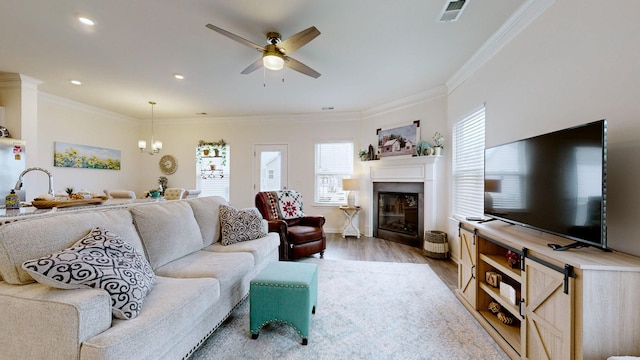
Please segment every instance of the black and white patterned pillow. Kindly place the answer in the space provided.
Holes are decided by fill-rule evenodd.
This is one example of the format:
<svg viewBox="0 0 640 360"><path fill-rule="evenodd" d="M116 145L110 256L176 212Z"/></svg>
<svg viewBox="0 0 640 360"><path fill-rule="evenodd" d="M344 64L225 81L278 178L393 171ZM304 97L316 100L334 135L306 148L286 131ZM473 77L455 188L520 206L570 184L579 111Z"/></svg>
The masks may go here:
<svg viewBox="0 0 640 360"><path fill-rule="evenodd" d="M219 214L221 225L221 244L228 245L244 241L257 239L267 235L262 223L263 218L257 208L248 208L239 210L227 205L220 205L219 210Z"/></svg>
<svg viewBox="0 0 640 360"><path fill-rule="evenodd" d="M156 282L156 278L147 259L132 246L117 235L101 227L95 227L85 236L69 248L38 259L29 260L23 263L22 267L38 282L52 287L64 289L91 288L100 288L106 290L110 295L113 316L120 319L134 319L141 310L144 299Z"/></svg>

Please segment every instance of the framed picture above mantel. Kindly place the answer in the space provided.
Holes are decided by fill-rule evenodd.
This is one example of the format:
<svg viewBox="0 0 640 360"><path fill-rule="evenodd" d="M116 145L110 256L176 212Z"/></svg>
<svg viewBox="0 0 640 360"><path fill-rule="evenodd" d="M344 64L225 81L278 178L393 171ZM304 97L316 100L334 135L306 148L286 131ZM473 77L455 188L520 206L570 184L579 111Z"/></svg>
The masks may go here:
<svg viewBox="0 0 640 360"><path fill-rule="evenodd" d="M416 146L420 140L420 120L416 120L410 125L403 126L385 130L377 129L378 141L378 150L377 148L378 157L405 156L413 156L416 151Z"/></svg>

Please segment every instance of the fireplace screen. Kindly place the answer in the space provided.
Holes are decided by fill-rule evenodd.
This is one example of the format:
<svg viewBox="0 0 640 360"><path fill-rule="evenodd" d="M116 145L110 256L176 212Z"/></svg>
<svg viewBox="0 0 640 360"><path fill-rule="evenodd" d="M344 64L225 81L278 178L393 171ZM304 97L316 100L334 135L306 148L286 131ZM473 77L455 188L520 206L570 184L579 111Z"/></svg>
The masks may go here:
<svg viewBox="0 0 640 360"><path fill-rule="evenodd" d="M418 236L419 232L419 217L418 210L419 194L415 193L379 192L378 195L378 229L414 236Z"/></svg>

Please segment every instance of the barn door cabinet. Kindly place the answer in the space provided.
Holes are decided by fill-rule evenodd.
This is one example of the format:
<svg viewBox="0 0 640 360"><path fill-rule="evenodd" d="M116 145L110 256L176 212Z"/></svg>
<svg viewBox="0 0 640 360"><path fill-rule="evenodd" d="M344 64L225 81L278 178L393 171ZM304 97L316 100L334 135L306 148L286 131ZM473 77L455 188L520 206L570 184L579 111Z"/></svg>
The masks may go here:
<svg viewBox="0 0 640 360"><path fill-rule="evenodd" d="M474 232L461 227L460 228L460 259L458 267L458 292L471 306L476 307L476 291L477 287L476 276L476 238Z"/></svg>
<svg viewBox="0 0 640 360"><path fill-rule="evenodd" d="M615 355L640 355L640 343L636 340L640 331L640 301L637 295L640 288L640 258L617 252L607 252L591 247L558 252L546 246L551 243L566 245L572 241L534 230L498 221L479 223L461 220L459 229L460 251L457 297L507 354L511 359L603 359ZM487 278L488 272L505 284L501 287ZM511 253L511 259L520 261L508 261L507 252Z"/></svg>

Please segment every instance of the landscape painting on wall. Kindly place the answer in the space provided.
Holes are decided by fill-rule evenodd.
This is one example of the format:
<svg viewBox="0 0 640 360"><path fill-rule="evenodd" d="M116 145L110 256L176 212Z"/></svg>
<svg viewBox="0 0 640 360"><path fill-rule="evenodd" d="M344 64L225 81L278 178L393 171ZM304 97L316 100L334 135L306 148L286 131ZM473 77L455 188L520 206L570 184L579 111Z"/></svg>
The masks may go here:
<svg viewBox="0 0 640 360"><path fill-rule="evenodd" d="M117 150L91 146L86 145L72 144L60 142L54 142L54 167L61 167L83 168L92 169L97 169L120 170L121 166L121 151Z"/></svg>
<svg viewBox="0 0 640 360"><path fill-rule="evenodd" d="M416 145L420 139L420 129L419 127L420 121L416 120L410 125L384 130L378 129L378 156L381 157L408 155L413 156L416 151Z"/></svg>

